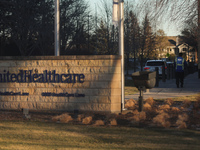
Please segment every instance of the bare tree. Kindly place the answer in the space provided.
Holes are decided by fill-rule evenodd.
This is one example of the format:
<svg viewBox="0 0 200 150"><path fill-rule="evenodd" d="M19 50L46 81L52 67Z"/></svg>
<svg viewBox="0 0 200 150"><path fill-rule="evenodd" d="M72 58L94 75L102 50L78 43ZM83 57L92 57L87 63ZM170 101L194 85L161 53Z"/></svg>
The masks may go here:
<svg viewBox="0 0 200 150"><path fill-rule="evenodd" d="M158 51L163 53L163 50L167 48L166 47L168 46L168 37L167 39L166 35L163 30L159 29L156 34L156 48ZM166 51L165 56L167 53Z"/></svg>
<svg viewBox="0 0 200 150"><path fill-rule="evenodd" d="M154 45L155 41L154 43L154 37L151 26L150 21L148 17L148 14L146 14L142 24L141 37L142 35L141 40L141 71L143 70L144 56L145 56L147 60L149 56L149 55L151 52L151 51L155 49Z"/></svg>
<svg viewBox="0 0 200 150"><path fill-rule="evenodd" d="M23 0L19 1L15 0L17 1L10 1L11 4L12 2L12 6L10 9L10 14L11 12L10 19L11 37L15 42L18 47L21 54L21 55L25 56L26 55L30 55L34 50L37 37L37 23L36 18L38 18L39 13L38 15L37 6L38 2L34 0Z"/></svg>
<svg viewBox="0 0 200 150"><path fill-rule="evenodd" d="M197 21L197 14L198 16L197 10L197 6L198 0L173 0L175 1L169 0L153 0L145 1L147 0L142 0L141 3L140 9L144 12L146 9L147 6L149 11L149 15L153 20L153 18L157 20L156 23L165 21L165 23L170 22L168 21L172 22L176 23L176 24L178 28L183 27L183 25L185 21L190 22L191 19L196 19ZM146 6L145 8L142 6Z"/></svg>
<svg viewBox="0 0 200 150"><path fill-rule="evenodd" d="M76 50L77 52L84 51L86 48L87 41L86 39L86 35L87 27L86 29L88 18L88 10L87 12L88 6L84 1L80 0L64 0L62 1L61 2L60 12L61 28L61 53L64 54L71 54L73 51L73 54Z"/></svg>
<svg viewBox="0 0 200 150"><path fill-rule="evenodd" d="M6 51L3 55L39 55L44 54L43 52L48 49L49 52L52 41L50 37L52 32L53 26L53 19L51 19L53 15L52 10L54 9L51 9L53 4L51 0L42 1L34 0L8 0L6 1L1 1L0 4L1 10L4 10L4 14L2 14L1 27L2 25L5 35L5 39L7 39L7 43L9 43L9 48L12 44L17 46L13 48L14 50L7 48ZM45 45L49 45L48 47ZM2 27L1 30L2 32Z"/></svg>
<svg viewBox="0 0 200 150"><path fill-rule="evenodd" d="M106 26L106 33L105 31L107 42L108 54L112 54L112 53L111 44L112 46L111 37L111 32L110 32L112 29L111 19L112 13L112 5L111 5L112 3L111 2L113 1L101 0L101 3L102 7L100 7L100 11L102 12L102 16L101 17L104 22Z"/></svg>
<svg viewBox="0 0 200 150"><path fill-rule="evenodd" d="M139 24L138 18L137 18L136 14L134 14L131 10L129 14L131 20L130 21L130 33L131 47L130 45L131 49L132 54L133 52L134 60L134 73L136 70L136 61L139 49L140 49L140 44L141 34L141 30Z"/></svg>
<svg viewBox="0 0 200 150"><path fill-rule="evenodd" d="M54 29L54 8L52 8L53 1L49 0L51 1L41 1L40 6L41 9L39 9L40 13L40 17L37 20L37 35L36 48L41 52L36 54L43 55L54 55L54 49L53 45L54 39L53 32L52 32Z"/></svg>
<svg viewBox="0 0 200 150"><path fill-rule="evenodd" d="M195 48L193 49L195 52L195 63L199 62L198 61L197 56L198 44L198 40L197 42L198 38L197 36L198 34L198 27L196 22L192 24L191 21L187 26L187 23L184 29L183 29L181 33L182 33L183 39L187 44ZM188 51L188 56L189 54L189 49ZM189 59L189 56L188 57Z"/></svg>
<svg viewBox="0 0 200 150"><path fill-rule="evenodd" d="M153 5L155 7L152 7L155 11L157 7L157 9L156 13L152 11L153 16L163 21L169 20L174 22L177 26L178 28L182 28L183 29L185 23L189 24L194 21L198 23L198 60L200 60L200 18L200 0L173 0L175 1L167 0L153 0L149 1L143 0L142 2L149 5ZM198 61L198 65L199 77L200 79L200 61ZM164 18L165 20L163 20Z"/></svg>
<svg viewBox="0 0 200 150"><path fill-rule="evenodd" d="M21 55L25 56L30 55L53 55L54 51L54 4L54 0L6 0L8 1L2 0L0 2L0 11L1 17L0 21L1 53L2 55L6 55L8 53L4 53L7 51L13 52L13 50L8 49L5 51L4 50L7 43L11 46L16 45L14 49L20 53L14 53L14 55ZM61 36L61 54L66 54L73 47L80 45L80 50L86 49L85 45L88 43L86 37L87 37L86 32L89 28L85 28L88 23L88 10L87 12L88 5L82 0L60 0L60 14L61 20L60 24Z"/></svg>
<svg viewBox="0 0 200 150"><path fill-rule="evenodd" d="M129 66L130 66L129 63L129 59L131 51L131 46L130 48L131 42L131 38L130 34L131 35L130 33L131 29L130 24L131 26L131 19L129 15L129 6L127 1L127 6L125 10L124 21L124 50L126 58L125 61L126 59L126 69L127 73L125 74L128 74Z"/></svg>

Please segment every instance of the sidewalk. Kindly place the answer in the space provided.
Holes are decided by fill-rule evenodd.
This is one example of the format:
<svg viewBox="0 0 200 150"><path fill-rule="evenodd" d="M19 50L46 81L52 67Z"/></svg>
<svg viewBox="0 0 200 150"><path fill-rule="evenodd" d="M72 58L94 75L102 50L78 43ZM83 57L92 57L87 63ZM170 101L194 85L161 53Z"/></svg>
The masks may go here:
<svg viewBox="0 0 200 150"><path fill-rule="evenodd" d="M175 79L166 80L166 82L162 82L162 80L159 81L159 87L155 87L149 90L149 92L144 92L143 94L143 98L145 99L151 97L155 98L153 99L171 98L177 97L186 96L197 94L199 93L200 95L200 79L198 79L198 72L195 72L195 73L187 75L184 80L184 87L182 88L177 88L176 86ZM133 98L132 99L138 100L140 93L136 93L138 94L130 95L125 95L125 100Z"/></svg>

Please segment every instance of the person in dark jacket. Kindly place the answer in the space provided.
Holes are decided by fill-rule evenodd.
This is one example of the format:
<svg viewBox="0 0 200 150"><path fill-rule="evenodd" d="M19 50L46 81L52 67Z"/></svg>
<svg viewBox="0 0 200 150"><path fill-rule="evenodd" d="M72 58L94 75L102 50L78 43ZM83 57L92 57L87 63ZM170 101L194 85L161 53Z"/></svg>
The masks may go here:
<svg viewBox="0 0 200 150"><path fill-rule="evenodd" d="M187 66L187 62L185 60L182 56L182 53L179 53L179 56L175 58L174 64L175 68L175 72L176 82L177 88L179 88L179 82L181 85L181 87L183 87L184 81L184 70L185 70Z"/></svg>

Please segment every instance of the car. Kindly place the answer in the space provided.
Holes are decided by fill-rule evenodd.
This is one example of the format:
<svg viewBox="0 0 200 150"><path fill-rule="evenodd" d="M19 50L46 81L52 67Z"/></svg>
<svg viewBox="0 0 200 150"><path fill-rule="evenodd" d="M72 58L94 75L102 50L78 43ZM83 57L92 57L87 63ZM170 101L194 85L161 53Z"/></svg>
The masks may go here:
<svg viewBox="0 0 200 150"><path fill-rule="evenodd" d="M173 67L174 66L174 62L170 61L168 61L166 63L168 68L169 67Z"/></svg>
<svg viewBox="0 0 200 150"><path fill-rule="evenodd" d="M166 61L162 60L148 60L145 65L144 70L155 71L157 66L158 68L158 73L161 78L162 76L162 68L164 64L165 70L165 77L167 74L167 69L166 71L167 67Z"/></svg>

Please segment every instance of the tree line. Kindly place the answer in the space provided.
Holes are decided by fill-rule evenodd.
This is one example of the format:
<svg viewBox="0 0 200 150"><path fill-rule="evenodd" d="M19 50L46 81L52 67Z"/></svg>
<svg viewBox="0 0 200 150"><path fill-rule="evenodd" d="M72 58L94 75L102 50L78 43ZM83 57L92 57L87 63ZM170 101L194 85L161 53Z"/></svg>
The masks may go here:
<svg viewBox="0 0 200 150"><path fill-rule="evenodd" d="M0 21L0 52L1 56L17 56L50 55L54 55L54 0L0 0L0 12L1 16ZM114 27L112 24L112 1L101 0L101 6L98 7L98 14L96 10L90 11L88 3L83 0L60 0L60 55L118 55L118 27ZM129 63L128 58L133 57L141 60L148 59L159 59L159 52L155 49L164 49L167 45L166 35L163 30L156 30L154 26L156 23L148 9L143 9L143 17L137 13L140 11L141 7L133 7L133 3L125 2L124 21L125 56L128 64ZM197 38L191 35L190 29L194 29L188 23L188 28L185 28L183 32L188 42L192 38Z"/></svg>
<svg viewBox="0 0 200 150"><path fill-rule="evenodd" d="M149 1L145 0L141 0L142 5L151 6L151 16L155 19L157 23L160 22L167 22L167 21L171 23L175 26L175 29L181 29L181 37L183 41L194 48L196 54L195 55L195 61L197 64L198 60L197 55L200 56L198 48L198 44L200 44L198 33L200 28L199 27L199 20L200 0L176 0L172 1L166 0L151 0Z"/></svg>
<svg viewBox="0 0 200 150"><path fill-rule="evenodd" d="M0 0L0 12L1 16L0 23L0 35L1 39L0 46L1 56L12 55L16 56L45 55L54 55L54 0ZM85 29L84 25L86 24L87 20L87 14L88 5L84 1L80 0L60 0L60 39L61 55L80 53L81 54L87 53L86 42L87 37L84 29Z"/></svg>

